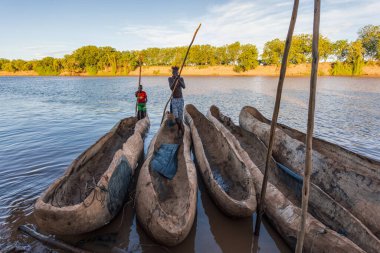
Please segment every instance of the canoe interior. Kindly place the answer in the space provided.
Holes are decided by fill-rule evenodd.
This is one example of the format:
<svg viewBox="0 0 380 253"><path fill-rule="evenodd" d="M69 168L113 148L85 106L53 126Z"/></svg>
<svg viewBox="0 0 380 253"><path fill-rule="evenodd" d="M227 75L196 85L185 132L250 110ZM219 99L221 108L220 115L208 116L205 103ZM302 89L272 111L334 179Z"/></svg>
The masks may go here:
<svg viewBox="0 0 380 253"><path fill-rule="evenodd" d="M186 109L192 119L200 137L206 157L210 166L213 177L215 180L228 195L232 198L239 201L247 199L249 197L250 189L248 189L249 184L244 182L242 179L249 179L246 175L245 165L241 162L233 151L229 148L229 144L220 131L201 113L192 105L187 105Z"/></svg>
<svg viewBox="0 0 380 253"><path fill-rule="evenodd" d="M134 132L134 128L137 121L136 117L129 117L131 118L124 119L117 125L116 129L112 129L109 133L104 136L96 143L88 149L77 158L70 167L70 171L68 175L51 193L46 195L44 201L58 207L75 205L81 203L89 195L108 168L117 150L121 149L123 145ZM89 154L103 138L107 138L108 134L110 136L106 142L100 147L98 151L83 164L78 162L82 159L81 158Z"/></svg>
<svg viewBox="0 0 380 253"><path fill-rule="evenodd" d="M260 170L263 174L265 170L265 166L267 151L265 144L254 134L240 127L235 125L229 117L222 115L217 107L213 106L210 109L211 115L214 117L226 127L238 141L243 149L245 150L252 161ZM269 181L274 185L296 206L300 207L301 203L301 197L302 183L289 176L282 170L277 166L277 162L271 157L269 164ZM314 210L308 210L311 212Z"/></svg>
<svg viewBox="0 0 380 253"><path fill-rule="evenodd" d="M189 181L184 153L183 135L178 137L178 127L174 122L174 118L172 117L164 122L158 133L156 141L154 144L154 154L162 144L179 144L177 155L178 162L176 175L170 180L160 174L152 169L149 163L149 172L151 176L154 189L156 193L162 209L168 214L179 216L185 215L187 208L190 190L187 182ZM167 124L168 121L172 121L172 125Z"/></svg>

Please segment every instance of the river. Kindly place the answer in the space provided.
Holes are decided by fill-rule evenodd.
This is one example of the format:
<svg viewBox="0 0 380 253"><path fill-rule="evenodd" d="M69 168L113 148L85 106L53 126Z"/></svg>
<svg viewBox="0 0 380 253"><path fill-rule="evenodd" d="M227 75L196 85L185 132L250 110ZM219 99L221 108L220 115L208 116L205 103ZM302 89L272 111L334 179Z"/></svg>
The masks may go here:
<svg viewBox="0 0 380 253"><path fill-rule="evenodd" d="M71 161L109 130L120 119L134 114L135 103L136 77L95 78L67 77L0 77L0 250L15 246L34 252L48 251L44 246L17 231L17 227L22 224L35 224L33 216L33 205L40 194L56 179L62 175ZM103 228L82 236L60 238L76 245L101 252L107 252L114 246L136 252L249 252L252 242L253 225L255 217L244 219L230 219L223 215L213 203L199 177L199 187L196 220L189 236L181 245L170 249L157 245L144 233L137 221L132 202L126 205L114 221ZM319 77L318 82L315 121L315 136L340 145L350 150L380 161L380 78ZM274 104L274 98L278 79L273 77L185 77L186 87L184 94L186 103L192 103L205 114L211 104L218 105L223 113L229 116L237 123L240 110L245 105L253 105L270 119ZM302 131L306 130L309 78L286 78L279 119L280 122ZM164 105L170 95L166 77L143 77L144 88L148 94L148 109L152 125L145 141L145 153L150 141L158 129ZM271 226L265 221L259 241L260 252L290 252L285 243Z"/></svg>

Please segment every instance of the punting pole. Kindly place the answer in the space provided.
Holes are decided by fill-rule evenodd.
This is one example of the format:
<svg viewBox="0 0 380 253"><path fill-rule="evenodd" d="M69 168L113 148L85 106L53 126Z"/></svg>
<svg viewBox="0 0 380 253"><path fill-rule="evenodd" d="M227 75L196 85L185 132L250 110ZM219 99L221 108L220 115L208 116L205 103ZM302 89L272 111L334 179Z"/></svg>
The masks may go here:
<svg viewBox="0 0 380 253"><path fill-rule="evenodd" d="M165 105L163 112L162 118L161 121L161 125L164 119L165 114L167 107L173 96L175 90L177 86L180 79L181 73L185 64L186 61L191 47L199 30L201 26L201 24L200 23L194 34L190 44L188 48L185 56L180 69L178 77L175 80L174 87L170 96L168 100Z"/></svg>
<svg viewBox="0 0 380 253"><path fill-rule="evenodd" d="M301 253L303 248L303 244L305 235L305 230L307 214L310 188L310 180L312 169L312 144L314 125L315 106L316 88L318 71L319 55L318 47L319 45L319 37L320 15L320 0L314 0L314 12L313 31L312 54L312 66L310 84L310 91L308 113L308 117L306 142L306 150L305 167L303 184L302 193L302 209L300 229L297 238L296 253Z"/></svg>
<svg viewBox="0 0 380 253"><path fill-rule="evenodd" d="M139 75L138 88L141 84L141 78L142 68L142 64L141 55L139 58ZM137 118L137 101L136 99L135 110L135 115Z"/></svg>
<svg viewBox="0 0 380 253"><path fill-rule="evenodd" d="M283 55L281 67L277 90L275 105L272 117L270 133L270 137L269 144L267 152L264 175L263 181L261 189L260 201L259 202L254 235L258 236L260 232L260 227L263 214L265 210L265 197L267 185L268 177L268 171L270 158L272 155L272 151L275 135L275 130L277 125L277 121L279 112L281 98L284 80L286 74L287 62L290 49L293 33L297 17L299 2L299 0L294 0L293 10L286 40L285 44L284 55Z"/></svg>

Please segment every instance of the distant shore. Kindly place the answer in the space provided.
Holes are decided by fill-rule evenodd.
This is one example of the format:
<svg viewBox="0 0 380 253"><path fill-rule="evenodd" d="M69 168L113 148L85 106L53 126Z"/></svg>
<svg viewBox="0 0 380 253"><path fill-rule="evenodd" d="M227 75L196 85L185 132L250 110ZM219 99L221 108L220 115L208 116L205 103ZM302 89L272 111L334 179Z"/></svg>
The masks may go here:
<svg viewBox="0 0 380 253"><path fill-rule="evenodd" d="M252 70L244 72L236 72L233 70L233 66L191 66L185 67L182 73L183 76L278 76L280 71L280 66L275 66L259 66ZM167 76L171 75L171 69L167 66L144 66L142 69L142 76ZM295 65L289 64L287 70L287 76L310 76L311 64L301 64ZM380 77L380 65L367 65L363 67L362 74L359 76L366 77ZM0 76L39 76L35 71L24 71L12 72L0 71ZM127 74L119 73L114 74L110 72L99 72L95 75L90 75L93 76L139 76L138 68L137 70L132 71ZM319 76L330 76L331 63L319 63ZM64 72L58 76L90 76L89 74L85 73L68 73Z"/></svg>

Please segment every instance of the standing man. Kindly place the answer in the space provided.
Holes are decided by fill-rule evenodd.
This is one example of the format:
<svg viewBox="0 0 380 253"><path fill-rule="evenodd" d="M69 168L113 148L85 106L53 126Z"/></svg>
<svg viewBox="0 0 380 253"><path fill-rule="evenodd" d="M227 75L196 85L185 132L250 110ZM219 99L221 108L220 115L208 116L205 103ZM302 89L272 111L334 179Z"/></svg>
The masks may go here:
<svg viewBox="0 0 380 253"><path fill-rule="evenodd" d="M138 87L138 91L135 92L135 95L137 99L137 118L138 120L143 119L146 115L146 110L147 96L146 92L142 90L142 86L141 83Z"/></svg>
<svg viewBox="0 0 380 253"><path fill-rule="evenodd" d="M179 73L178 72L179 68L177 66L173 66L175 67L172 67L172 77L168 77L169 85L170 88L173 92L173 97L171 101L170 108L170 109L174 116L177 124L178 126L178 130L182 132L183 134L183 128L182 124L183 116L184 101L182 93L182 89L185 89L185 85L183 77L179 77ZM178 78L178 82L176 87L174 91L174 87L175 85Z"/></svg>

